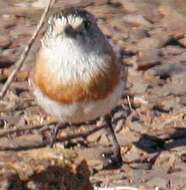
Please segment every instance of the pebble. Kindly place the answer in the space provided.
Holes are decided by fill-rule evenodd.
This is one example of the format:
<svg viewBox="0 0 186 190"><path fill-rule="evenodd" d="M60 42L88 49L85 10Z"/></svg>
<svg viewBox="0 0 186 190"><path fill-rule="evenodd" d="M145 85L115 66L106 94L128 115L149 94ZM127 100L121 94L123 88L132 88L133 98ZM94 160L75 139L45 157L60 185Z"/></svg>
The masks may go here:
<svg viewBox="0 0 186 190"><path fill-rule="evenodd" d="M139 59L137 63L137 69L140 70L147 70L152 67L158 65L159 65L161 64L161 60L159 54L159 50L157 49L150 49L149 50L138 52L140 53L138 55Z"/></svg>
<svg viewBox="0 0 186 190"><path fill-rule="evenodd" d="M127 15L123 17L123 21L129 24L136 26L149 26L151 25L150 22L147 21L142 15L136 14L131 14Z"/></svg>
<svg viewBox="0 0 186 190"><path fill-rule="evenodd" d="M180 98L180 104L184 105L185 107L186 105L186 95L185 95L181 97Z"/></svg>
<svg viewBox="0 0 186 190"><path fill-rule="evenodd" d="M168 57L174 55L179 55L185 52L186 51L182 48L178 46L173 46L169 45L164 48L162 48L159 54L162 56L164 56Z"/></svg>
<svg viewBox="0 0 186 190"><path fill-rule="evenodd" d="M186 37L183 38L179 40L178 41L179 44L185 48L186 48Z"/></svg>
<svg viewBox="0 0 186 190"><path fill-rule="evenodd" d="M3 68L9 67L15 62L9 55L5 56L1 55L3 56L0 55L0 69Z"/></svg>
<svg viewBox="0 0 186 190"><path fill-rule="evenodd" d="M32 3L32 5L33 7L37 8L41 8L41 9L45 8L49 1L50 0L38 0Z"/></svg>
<svg viewBox="0 0 186 190"><path fill-rule="evenodd" d="M138 10L136 5L134 4L136 3L134 3L129 0L122 1L120 0L120 2L121 2L123 7L125 11L130 13L135 12Z"/></svg>
<svg viewBox="0 0 186 190"><path fill-rule="evenodd" d="M7 14L3 14L2 17L2 23L0 23L1 26L2 24L2 28L8 29L12 27L16 26L16 19L14 15Z"/></svg>
<svg viewBox="0 0 186 190"><path fill-rule="evenodd" d="M8 47L10 45L11 41L9 37L4 35L0 35L0 48L4 48L4 49Z"/></svg>

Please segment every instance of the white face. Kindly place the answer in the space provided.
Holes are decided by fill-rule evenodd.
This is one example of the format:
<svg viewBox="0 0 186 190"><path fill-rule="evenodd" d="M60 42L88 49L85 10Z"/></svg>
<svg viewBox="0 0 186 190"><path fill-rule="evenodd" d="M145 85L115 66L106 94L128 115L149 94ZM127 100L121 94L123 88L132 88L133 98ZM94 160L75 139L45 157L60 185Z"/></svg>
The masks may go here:
<svg viewBox="0 0 186 190"><path fill-rule="evenodd" d="M51 32L53 32L53 34L57 36L58 35L63 35L65 31L65 29L67 26L71 26L74 31L79 28L82 28L83 31L83 19L80 17L75 17L71 15L67 17L55 18L57 19L50 18L49 22L48 20L49 25L51 24L53 25L51 29L50 27Z"/></svg>
<svg viewBox="0 0 186 190"><path fill-rule="evenodd" d="M55 18L50 18L48 22L49 24L49 31L47 31L53 35L53 37L74 37L79 34L77 33L86 29L84 27L84 22L82 18L80 17L76 17L71 15L67 17Z"/></svg>
<svg viewBox="0 0 186 190"><path fill-rule="evenodd" d="M66 10L55 13L48 21L49 26L42 40L41 39L43 49L49 49L51 57L53 57L54 53L59 62L59 57L62 63L63 61L70 60L68 61L71 66L73 62L77 62L89 59L94 59L91 57L100 56L105 56L112 54L112 49L110 45L101 31L97 26L95 17L86 11L79 9L73 9L69 10ZM91 62L93 61L88 61Z"/></svg>
<svg viewBox="0 0 186 190"><path fill-rule="evenodd" d="M61 46L64 41L69 41L70 43L79 44L77 45L82 47L80 48L89 49L98 49L98 44L100 44L100 46L108 46L107 42L103 34L96 24L96 20L94 16L87 12L87 11L79 9L73 9L67 12L65 12L61 11L55 14L51 17L49 18L48 25L49 25L47 30L42 40L42 44L45 46L51 47L52 45L61 44Z"/></svg>
<svg viewBox="0 0 186 190"><path fill-rule="evenodd" d="M68 11L68 14L61 11L55 14L51 17L50 17L48 22L49 26L47 31L45 35L48 38L54 38L52 39L60 38L62 39L66 37L72 39L77 40L77 38L88 38L86 37L94 38L94 36L101 33L101 32L97 26L96 21L96 20L93 15L84 10L73 9L70 11Z"/></svg>

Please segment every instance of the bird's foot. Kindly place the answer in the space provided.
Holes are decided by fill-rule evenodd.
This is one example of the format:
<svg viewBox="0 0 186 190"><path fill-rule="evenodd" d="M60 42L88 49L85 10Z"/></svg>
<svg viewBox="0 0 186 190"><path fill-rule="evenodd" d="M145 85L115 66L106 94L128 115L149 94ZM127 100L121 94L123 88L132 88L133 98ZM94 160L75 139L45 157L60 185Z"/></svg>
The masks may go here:
<svg viewBox="0 0 186 190"><path fill-rule="evenodd" d="M114 154L114 153L110 151L111 152L106 152L102 153L102 158L104 159L103 164L103 169L113 169L120 168L122 166L123 162L120 152L119 154Z"/></svg>

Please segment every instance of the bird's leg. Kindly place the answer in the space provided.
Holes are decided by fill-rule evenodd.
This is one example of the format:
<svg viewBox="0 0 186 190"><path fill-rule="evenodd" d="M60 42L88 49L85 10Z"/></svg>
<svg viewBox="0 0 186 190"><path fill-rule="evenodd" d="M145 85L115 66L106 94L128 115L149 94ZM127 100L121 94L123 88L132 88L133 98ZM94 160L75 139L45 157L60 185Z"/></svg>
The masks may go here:
<svg viewBox="0 0 186 190"><path fill-rule="evenodd" d="M65 124L61 122L57 124L52 130L51 138L50 147L54 147L53 146L57 137L58 131L59 133L60 128L64 128L63 127L65 128L67 124Z"/></svg>
<svg viewBox="0 0 186 190"><path fill-rule="evenodd" d="M111 120L111 116L110 115L106 115L105 118L106 124L106 128L108 136L111 138L112 142L113 152L111 153L107 153L103 154L104 158L106 158L108 161L108 163L106 163L105 167L109 167L111 164L111 166L120 167L122 164L122 160L120 146L116 137L112 124Z"/></svg>

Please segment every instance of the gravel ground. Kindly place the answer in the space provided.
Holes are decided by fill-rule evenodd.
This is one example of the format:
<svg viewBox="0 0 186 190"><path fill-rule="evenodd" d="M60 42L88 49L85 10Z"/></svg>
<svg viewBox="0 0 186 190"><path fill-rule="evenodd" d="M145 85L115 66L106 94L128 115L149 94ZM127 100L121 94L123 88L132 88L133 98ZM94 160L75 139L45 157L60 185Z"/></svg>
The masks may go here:
<svg viewBox="0 0 186 190"><path fill-rule="evenodd" d="M98 19L98 23L102 30L112 42L115 51L119 51L122 57L123 64L127 64L128 70L128 96L132 107L128 107L128 102L125 98L121 101L123 106L117 109L113 117L116 121L119 117L123 119L115 123L118 138L122 147L122 152L124 163L121 169L109 170L104 170L100 169L101 162L98 155L103 149L108 148L108 142L104 132L97 132L85 139L81 139L74 140L66 145L72 147L87 160L92 171L91 180L93 184L103 187L129 186L147 190L156 189L162 189L181 190L186 189L186 93L186 9L185 0L112 0L108 1L104 0L91 1L91 0L60 1L58 0L53 9L70 5L77 6L83 5L88 10L95 14ZM28 40L31 36L45 6L47 1L39 0L36 1L32 0L0 0L0 14L1 18L0 23L0 89L14 67L14 63L18 58ZM53 118L44 114L36 104L28 88L27 80L28 74L34 63L34 56L39 46L39 38L32 48L30 53L21 71L17 74L16 79L12 84L4 100L0 102L0 127L3 129L32 126L53 121Z"/></svg>

